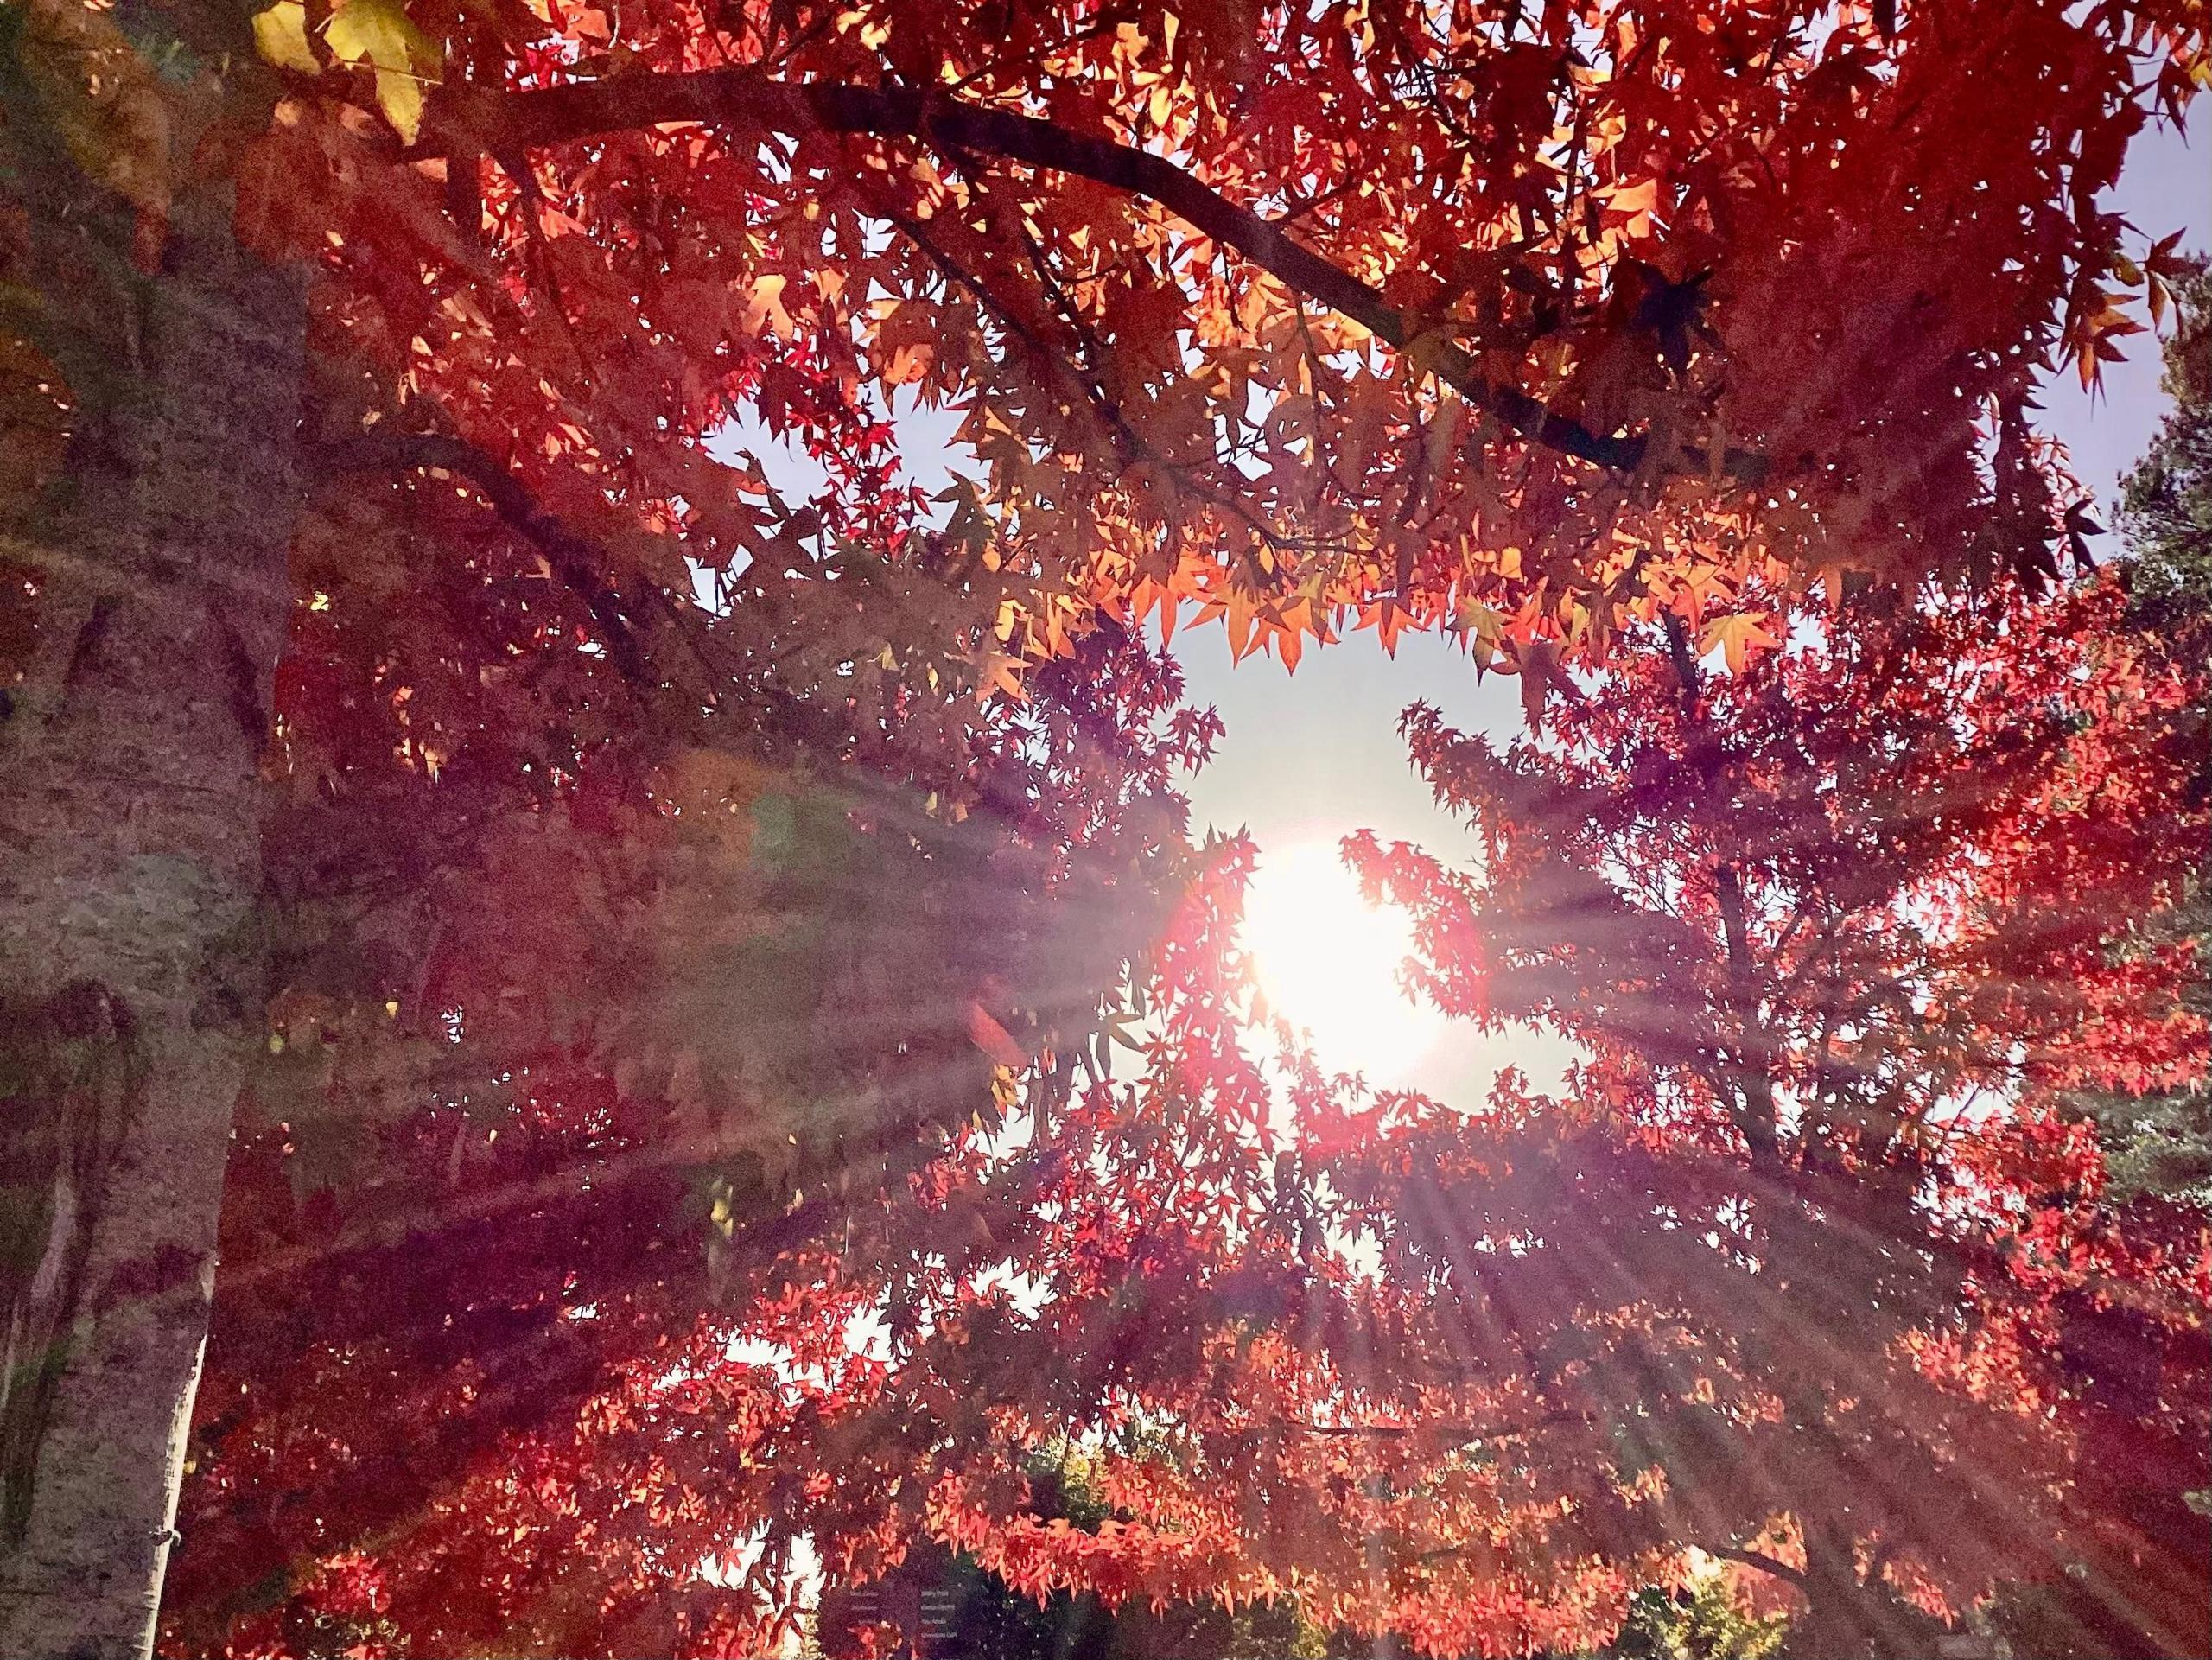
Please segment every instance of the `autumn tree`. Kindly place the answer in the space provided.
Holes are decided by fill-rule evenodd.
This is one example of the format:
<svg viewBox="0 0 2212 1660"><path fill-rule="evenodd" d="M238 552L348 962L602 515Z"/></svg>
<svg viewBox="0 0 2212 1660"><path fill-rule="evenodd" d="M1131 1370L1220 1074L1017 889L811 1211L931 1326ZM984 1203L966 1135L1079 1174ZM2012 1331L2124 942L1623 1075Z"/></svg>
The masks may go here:
<svg viewBox="0 0 2212 1660"><path fill-rule="evenodd" d="M2165 346L2164 389L2175 404L2150 452L2124 482L2120 529L2126 539L2133 601L2139 626L2164 637L2168 650L2184 662L2212 652L2212 280L2200 262L2175 289L2175 330ZM2121 1097L2099 1102L2097 1109L2116 1183L2124 1191L2212 1203L2212 1100L2200 1089L2139 1098ZM2143 919L2152 932L2212 934L2202 872L2190 896L2169 913ZM2212 789L2212 773L2203 773L2189 786L2201 794ZM2200 1007L2212 975L2199 974Z"/></svg>
<svg viewBox="0 0 2212 1660"><path fill-rule="evenodd" d="M292 1600L304 1564L370 1544L394 1557L474 1471L677 1364L778 1298L804 1275L828 1275L817 1314L881 1294L883 1269L928 1252L940 1223L906 1184L1014 1108L1014 1077L1034 1070L1040 1112L1155 926L1184 849L1171 778L1205 754L1209 724L1175 706L1175 672L1109 626L1032 677L1028 703L979 703L950 666L926 693L938 643L895 621L902 671L861 651L880 693L843 717L795 692L791 654L730 736L645 751L619 675L600 657L544 638L524 583L484 633L512 533L451 492L425 493L431 517L475 528L484 558L459 561L447 542L398 544L421 614L396 624L384 601L337 598L302 619L283 690L292 808L279 818L286 993L273 1047L250 1084L224 1217L226 1262L169 1619L188 1651L219 1644L226 1625ZM414 1609L417 1641L513 1642L533 1619L496 1590L527 1575L441 1563L442 1617ZM836 588L790 581L785 605L834 604L865 632L880 607L909 620L918 601L852 544ZM735 614L701 618L695 645L730 670L721 719L746 691ZM360 662L386 663L410 696L347 704ZM728 1510L700 1520L708 1556L747 1526ZM567 730L515 720L501 701L521 692L530 710L569 709ZM949 627L950 583L935 582L926 616ZM435 770L404 762L410 742L438 755ZM359 541L327 545L357 568ZM836 620L815 631L833 661ZM568 1628L561 1651L598 1647Z"/></svg>
<svg viewBox="0 0 2212 1660"><path fill-rule="evenodd" d="M1018 1593L972 1560L925 1543L912 1552L888 1584L827 1587L811 1621L815 1644L829 1660L854 1660L873 1642L880 1650L896 1631L898 1640L941 1660L1172 1660L1172 1657L1205 1655L1215 1660L1325 1660L1325 1634L1301 1622L1293 1604L1270 1602L1230 1610L1211 1600L1157 1607L1137 1602L1110 1612L1093 1595L1058 1593L1040 1602ZM1094 1535L1113 1515L1086 1479L1087 1456L1080 1449L1065 1446L1039 1454L1032 1466L1033 1510Z"/></svg>
<svg viewBox="0 0 2212 1660"><path fill-rule="evenodd" d="M1314 1121L1387 1265L1463 1324L1471 1365L1521 1378L1531 1395L1531 1461L1592 1460L1647 1504L1584 1517L1580 1530L1632 1542L1644 1527L1762 1571L1802 1600L1791 1653L1914 1655L1995 1580L2077 1567L2128 1651L2182 1655L2203 1648L2203 1542L2107 1509L2094 1457L2124 1442L2203 1465L2203 1235L2119 1226L2094 1140L2068 1108L2085 1085L2140 1093L2202 1078L2205 1024L2182 996L2196 966L2189 941L2120 950L2126 923L2180 894L2204 847L2203 805L2190 795L2198 677L2130 629L2119 585L2092 579L2044 599L1919 600L1813 622L1755 658L1729 616L1694 632L1673 616L1609 677L1555 687L1545 727L1500 751L1416 708L1406 721L1417 764L1479 837L1471 872L1404 848L1358 849L1367 879L1417 916L1422 991L1480 1025L1532 1021L1574 1039L1586 1054L1562 1100L1533 1100L1512 1089L1467 1119L1419 1101L1386 1102L1361 1119Z"/></svg>
<svg viewBox="0 0 2212 1660"><path fill-rule="evenodd" d="M1885 583L2042 563L2056 532L2026 422L2037 366L2055 352L2090 369L2126 326L2122 226L2095 207L2153 99L2179 107L2204 61L2202 15L2176 0L2069 8L2020 0L1853 7L1243 8L575 4L22 0L3 15L8 599L1 952L11 1142L0 1649L132 1653L151 1629L213 1269L225 1151L249 1055L388 1022L429 1046L448 1009L557 1045L578 1011L531 987L502 1010L500 969L592 925L546 914L556 883L597 881L583 847L617 847L614 889L651 864L727 854L686 812L779 830L854 824L758 769L852 763L826 797L847 804L887 779L933 824L971 805L921 780L965 773L966 720L926 766L899 701L1010 696L1103 618L1220 616L1239 651L1452 620L1538 684L1654 612L1872 572ZM315 983L264 905L271 871L321 903L392 868L438 919L387 929L368 971ZM937 526L858 520L894 481L883 420L894 398L959 407L968 466ZM956 983L984 1013L968 1045L1053 1094L1052 1018ZM736 423L791 436L836 474L807 503L703 444ZM301 759L384 742L423 785L405 811L348 814L346 763L318 782ZM658 1049L674 1112L784 1064L741 1046L714 1055ZM666 989L650 951L615 929L576 1001ZM264 824L276 790L322 798L340 837L309 854ZM745 985L775 984L790 963L721 940ZM731 903L823 875L785 866ZM912 1145L897 1107L861 1140ZM773 1119L734 1132L758 1159Z"/></svg>
<svg viewBox="0 0 2212 1660"><path fill-rule="evenodd" d="M1033 1537L1052 1535L1030 1485L1030 1445L1179 1410L1205 1341L1223 1321L1223 1241L1257 1156L1251 1132L1265 1092L1230 1099L1218 1083L1135 1093L1095 1084L1060 1103L1033 1096L1026 1139L955 1091L920 1159L868 1145L820 1110L786 1119L813 1145L772 1152L813 1197L715 1191L721 1251L702 1257L697 1222L665 1188L669 1175L761 1173L748 1149L669 1147L693 1104L594 1078L583 1057L556 1052L505 1100L434 1100L386 1130L386 1167L367 1182L289 1204L283 1186L298 1147L270 1133L238 1161L236 1262L247 1288L221 1299L188 1523L169 1606L177 1651L294 1652L404 1631L407 1652L754 1652L797 1612L779 1578L800 1536L838 1578L880 1574L928 1532L955 1534L1018 1512ZM1217 1533L1143 1551L1139 1530L1103 1540L1091 1583L1217 1594L1226 1542ZM471 1111L502 1132L459 1176L448 1161ZM1008 1260L1052 1281L1015 1298L999 1265ZM1065 834L1071 790L1033 806ZM377 1205L378 1185L442 1203ZM1160 681L1142 674L1125 684L1139 712ZM698 1578L697 1564L743 1562L723 1583ZM334 1222L368 1238L317 1250ZM839 1022L882 1011L857 998L832 1011ZM1162 1078L1181 1075L1180 1055L1162 1051ZM852 1347L856 1320L877 1335Z"/></svg>
<svg viewBox="0 0 2212 1660"><path fill-rule="evenodd" d="M2171 1340L2167 1331L2125 1312L2075 1307L2076 1346L2084 1378L2106 1406L2086 1427L2074 1477L2087 1507L2107 1519L2110 1571L2133 1572L2137 1562L2200 1560L2212 1545L2203 1515L2212 1494L2196 1485L2205 1478L2202 1427L2137 1409L2158 1394ZM2175 404L2150 452L2123 484L2121 519L2131 621L2178 663L2203 664L2212 617L2212 493L2208 493L2207 408L2212 388L2205 276L2198 266L2174 286L2174 328L2165 345L2165 390ZM2106 1173L2101 1203L2131 1241L2185 1253L2202 1235L2212 1188L2212 1103L2201 1080L2171 1091L2090 1092L2085 1102L2098 1131ZM2068 1659L2150 1648L2127 1609L2114 1609L2100 1578L2060 1578L2009 1591L1993 1615L2016 1651ZM2206 848L2198 843L2198 866L2176 902L2139 917L2121 950L2156 949L2195 937L2197 966L2183 999L2201 1017L2209 1008L2205 956L2212 934L2204 886ZM2196 802L2206 798L2204 703L2201 686L2190 744L2201 765L2183 786Z"/></svg>

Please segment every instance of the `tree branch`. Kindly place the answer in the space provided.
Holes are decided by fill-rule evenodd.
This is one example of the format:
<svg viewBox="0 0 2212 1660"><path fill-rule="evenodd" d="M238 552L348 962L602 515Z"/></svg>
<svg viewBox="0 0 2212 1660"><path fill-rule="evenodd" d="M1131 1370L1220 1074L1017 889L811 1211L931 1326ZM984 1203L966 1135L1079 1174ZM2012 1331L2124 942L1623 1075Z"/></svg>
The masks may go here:
<svg viewBox="0 0 2212 1660"><path fill-rule="evenodd" d="M1292 289L1357 321L1512 429L1557 453L1618 471L1634 471L1645 458L1644 436L1599 435L1554 412L1518 387L1492 385L1465 349L1421 328L1377 289L1291 238L1283 222L1263 219L1161 156L1103 138L1074 133L1042 118L966 104L936 92L906 87L779 80L750 67L618 78L523 92L461 86L441 87L432 93L420 139L407 153L415 159L511 150L660 125L690 123L800 135L821 131L919 139L945 151L972 151L1086 179L1154 201L1211 240L1233 249ZM1740 483L1758 483L1767 473L1764 456L1731 449L1723 468ZM1687 470L1705 471L1710 455L1685 449L1677 461Z"/></svg>
<svg viewBox="0 0 2212 1660"><path fill-rule="evenodd" d="M438 469L466 480L488 502L502 520L537 548L559 580L583 601L603 636L609 659L627 681L642 687L654 681L620 595L601 574L602 550L539 508L524 486L493 456L465 441L446 436L371 432L336 442L315 446L307 453L333 471L368 472Z"/></svg>
<svg viewBox="0 0 2212 1660"><path fill-rule="evenodd" d="M346 440L305 447L303 455L332 473L439 469L467 480L507 525L539 550L554 577L583 601L604 639L608 659L631 685L641 691L658 689L666 677L650 659L626 600L601 574L611 563L607 550L539 507L527 489L496 458L463 440L446 436L367 432ZM640 597L671 626L710 683L698 694L707 704L719 706L721 689L739 684L769 705L785 734L828 747L841 745L849 736L827 712L811 706L799 694L760 677L742 684L735 668L710 657L695 610L657 582L647 583Z"/></svg>
<svg viewBox="0 0 2212 1660"><path fill-rule="evenodd" d="M1763 1552L1735 1546L1705 1547L1708 1555L1739 1562L1756 1568L1801 1591L1808 1589L1808 1580L1805 1574Z"/></svg>

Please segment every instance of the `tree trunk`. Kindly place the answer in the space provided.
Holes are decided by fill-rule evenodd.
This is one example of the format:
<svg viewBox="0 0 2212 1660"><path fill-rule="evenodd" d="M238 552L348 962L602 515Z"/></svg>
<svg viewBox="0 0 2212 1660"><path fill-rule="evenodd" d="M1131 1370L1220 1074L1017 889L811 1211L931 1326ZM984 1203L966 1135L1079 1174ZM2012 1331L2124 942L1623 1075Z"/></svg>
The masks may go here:
<svg viewBox="0 0 2212 1660"><path fill-rule="evenodd" d="M175 203L165 232L78 173L13 60L6 66L8 182L29 206L29 245L16 277L39 296L27 324L9 317L67 382L68 455L62 474L0 542L0 556L36 585L31 651L0 685L0 1286L7 1367L0 1375L0 1654L20 1657L141 1656L150 1648L213 1275L216 1229L229 1125L263 999L256 915L268 680L286 626L295 437L306 318L302 278L264 267L237 249L219 195Z"/></svg>
<svg viewBox="0 0 2212 1660"><path fill-rule="evenodd" d="M1936 1653L1947 1631L1942 1624L1898 1600L1881 1579L1862 1580L1853 1561L1852 1542L1847 1533L1808 1539L1806 1567L1800 1588L1808 1609L1790 1627L1783 1650L1789 1660L1924 1660Z"/></svg>

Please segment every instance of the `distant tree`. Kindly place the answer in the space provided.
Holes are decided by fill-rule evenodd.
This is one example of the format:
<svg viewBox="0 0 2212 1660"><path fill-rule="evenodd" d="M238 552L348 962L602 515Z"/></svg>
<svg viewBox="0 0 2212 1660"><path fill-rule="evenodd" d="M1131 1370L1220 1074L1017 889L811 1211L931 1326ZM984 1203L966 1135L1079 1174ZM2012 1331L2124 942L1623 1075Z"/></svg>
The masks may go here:
<svg viewBox="0 0 2212 1660"><path fill-rule="evenodd" d="M2169 289L2173 330L2164 344L2162 388L2174 404L2150 450L2123 482L2120 525L2131 564L2133 595L2145 621L2175 629L2202 625L2212 610L2212 269L2199 257L2177 271Z"/></svg>
<svg viewBox="0 0 2212 1660"><path fill-rule="evenodd" d="M2147 1408L2173 1386L2166 1331L2136 1310L2074 1300L2066 1343L2083 1391L2114 1408L2087 1420L2074 1478L2087 1506L2107 1518L2110 1549L2102 1574L2078 1562L2073 1573L2009 1591L1994 1611L1994 1622L2016 1653L2031 1660L2085 1660L2150 1650L2140 1612L2112 1597L2105 1574L2133 1573L2145 1587L2158 1584L2155 1563L2212 1558L2212 1499L2200 1426ZM2200 260L2178 273L2171 289L2172 332L2165 345L2164 390L2174 404L2158 438L2123 485L2120 517L2132 621L2177 663L2212 663L2212 280ZM2172 1091L2092 1093L2082 1099L2102 1142L2105 1180L2100 1198L2114 1226L2140 1245L2184 1256L2200 1246L2212 1204L2212 1092L2202 1079ZM2136 916L2120 952L2195 948L2195 973L2182 988L2182 1005L2200 1019L2212 1014L2212 848L2198 840L2196 867L2172 902ZM2212 713L2201 685L2187 739L2198 766L2180 787L2196 804L2212 799Z"/></svg>
<svg viewBox="0 0 2212 1660"><path fill-rule="evenodd" d="M1973 607L1930 596L1726 664L1700 661L1679 622L1600 681L1559 687L1545 730L1498 751L1417 709L1407 719L1417 764L1480 836L1472 873L1404 849L1357 848L1369 881L1413 908L1422 961L1416 983L1445 1009L1487 1025L1533 1020L1588 1053L1564 1100L1530 1099L1510 1086L1471 1117L1407 1100L1313 1127L1390 1275L1459 1326L1469 1378L1521 1390L1527 1432L1498 1453L1534 1472L1583 1460L1612 1472L1622 1498L1582 1491L1559 1530L1605 1551L1657 1531L1764 1570L1802 1600L1790 1653L1915 1657L1999 1580L2082 1567L2087 1593L2134 1632L2133 1653L2202 1653L2211 1600L2202 1541L2109 1507L2100 1448L2157 1447L2175 1496L2207 1457L2206 1260L2196 1236L2134 1233L2102 1204L2100 1150L2068 1105L2083 1086L2149 1092L2202 1078L2206 1027L2184 999L2196 959L2184 942L2119 951L2128 924L2181 894L2203 848L2205 805L2190 794L2202 681L2131 630L2120 586L2096 579L2050 598Z"/></svg>
<svg viewBox="0 0 2212 1660"><path fill-rule="evenodd" d="M1109 1610L1094 1593L1057 1592L1040 1601L1017 1592L973 1560L925 1541L880 1584L826 1593L817 1620L824 1660L861 1660L870 1651L908 1660L1325 1660L1324 1634L1301 1622L1292 1602L1266 1603L1230 1610L1212 1602L1178 1603L1155 1609L1141 1601ZM881 1619L894 1606L905 1621ZM925 1621L919 1637L912 1622Z"/></svg>
<svg viewBox="0 0 2212 1660"><path fill-rule="evenodd" d="M2125 540L2133 605L2139 625L2164 638L2178 660L2212 660L2212 274L2200 259L2176 281L2172 289L2173 331L2164 347L2164 389L2175 404L2148 453L2124 482L2119 528ZM2140 1194L2185 1200L2212 1210L2212 1094L2200 1087L2142 1097L2107 1097L2095 1103L2114 1199ZM2208 849L2190 893L2171 908L2142 921L2150 938L2196 937L2201 965L2212 965L2212 849ZM2212 706L2199 704L2202 768L2190 785L2200 799L2212 794ZM2199 1012L2212 1011L2212 971L2201 971L2191 997Z"/></svg>
<svg viewBox="0 0 2212 1660"><path fill-rule="evenodd" d="M1619 1636L1599 1653L1606 1660L1766 1660L1782 1647L1789 1625L1784 1616L1747 1614L1721 1574L1706 1573L1675 1593L1652 1588L1638 1593L1632 1603L1629 1619Z"/></svg>

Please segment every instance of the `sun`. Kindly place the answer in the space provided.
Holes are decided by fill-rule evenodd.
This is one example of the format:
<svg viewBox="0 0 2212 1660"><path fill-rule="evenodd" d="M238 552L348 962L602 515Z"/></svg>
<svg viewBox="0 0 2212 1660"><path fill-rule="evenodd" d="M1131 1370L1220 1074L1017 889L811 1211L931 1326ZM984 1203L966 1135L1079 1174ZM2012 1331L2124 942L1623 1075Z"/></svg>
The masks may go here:
<svg viewBox="0 0 2212 1660"><path fill-rule="evenodd" d="M1404 913L1370 906L1363 899L1356 876L1342 864L1336 842L1316 840L1261 853L1247 893L1243 938L1267 997L1280 1015L1308 1033L1317 1059L1327 1071L1359 1071L1378 1085L1402 1085L1437 1042L1446 1022L1434 1007L1412 1000L1400 984L1400 967L1412 950L1411 927Z"/></svg>

